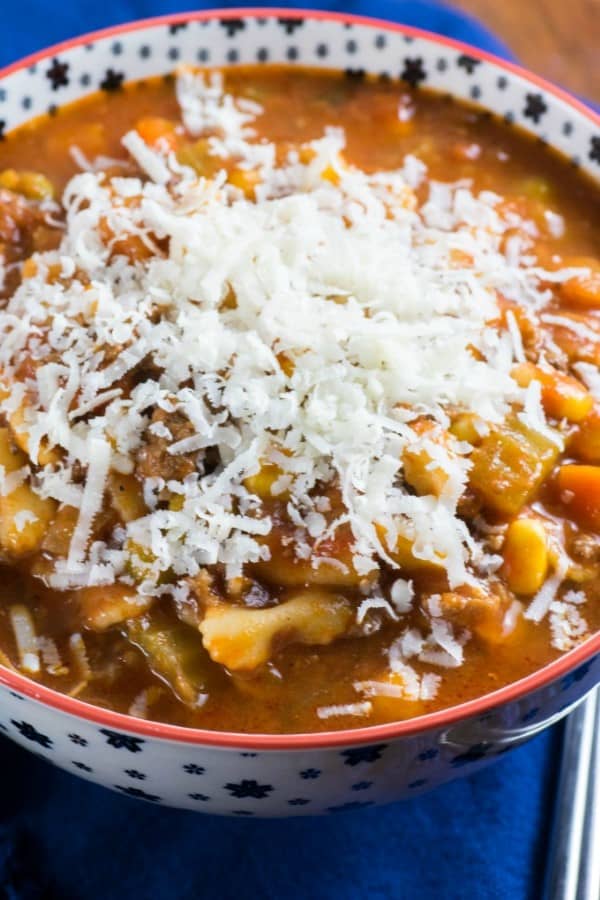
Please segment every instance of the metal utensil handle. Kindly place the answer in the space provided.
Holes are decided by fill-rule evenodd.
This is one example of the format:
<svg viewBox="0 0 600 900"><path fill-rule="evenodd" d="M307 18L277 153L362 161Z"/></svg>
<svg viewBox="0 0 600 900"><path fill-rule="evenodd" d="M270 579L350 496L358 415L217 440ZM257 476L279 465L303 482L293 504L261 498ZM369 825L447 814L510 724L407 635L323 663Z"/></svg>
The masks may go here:
<svg viewBox="0 0 600 900"><path fill-rule="evenodd" d="M600 777L600 768L597 764L598 748L595 738L598 730L599 692L597 687L568 718L565 729L562 757L545 890L545 900L599 900L599 868L598 835L599 815L597 807L598 781Z"/></svg>
<svg viewBox="0 0 600 900"><path fill-rule="evenodd" d="M586 816L584 827L579 886L577 896L578 900L599 900L600 896L600 689L596 689L596 715L594 729L594 743L590 763Z"/></svg>

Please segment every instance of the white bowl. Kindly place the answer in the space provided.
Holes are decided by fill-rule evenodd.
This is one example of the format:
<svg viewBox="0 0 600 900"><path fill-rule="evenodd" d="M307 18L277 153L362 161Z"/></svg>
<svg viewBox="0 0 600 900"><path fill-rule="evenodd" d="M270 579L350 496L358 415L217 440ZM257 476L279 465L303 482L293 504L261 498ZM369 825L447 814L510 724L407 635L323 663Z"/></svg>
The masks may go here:
<svg viewBox="0 0 600 900"><path fill-rule="evenodd" d="M223 814L252 816L313 815L392 801L470 772L563 717L600 679L600 633L527 678L461 706L395 724L311 735L247 735L194 730L135 719L64 696L0 666L0 729L24 747L70 771L124 793L153 802ZM35 116L74 100L95 89L115 90L124 81L170 72L179 61L216 66L234 63L281 62L346 69L353 78L366 72L403 78L411 87L424 85L475 102L536 134L593 175L600 175L600 119L578 101L520 68L453 41L386 22L329 13L260 9L243 9L171 16L117 27L69 41L17 63L0 72L0 134Z"/></svg>

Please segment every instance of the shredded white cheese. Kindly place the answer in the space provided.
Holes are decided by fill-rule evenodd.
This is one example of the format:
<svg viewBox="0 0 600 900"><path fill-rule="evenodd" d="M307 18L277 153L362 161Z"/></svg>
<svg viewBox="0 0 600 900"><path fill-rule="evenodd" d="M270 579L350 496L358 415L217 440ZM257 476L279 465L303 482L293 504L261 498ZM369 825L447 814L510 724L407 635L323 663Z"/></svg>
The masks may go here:
<svg viewBox="0 0 600 900"><path fill-rule="evenodd" d="M319 718L324 720L332 717L349 716L361 717L362 716L368 716L372 710L372 704L368 701L364 702L332 705L324 707L317 708L317 714Z"/></svg>
<svg viewBox="0 0 600 900"><path fill-rule="evenodd" d="M333 129L278 162L275 146L255 134L261 106L225 93L220 75L204 76L185 69L178 78L177 95L188 134L207 137L211 154L259 174L253 201L227 181L225 170L209 180L180 164L167 147L151 148L133 131L122 142L141 171L135 176L109 177L77 154L84 168L65 189L66 228L59 250L37 255L37 273L26 279L0 313L0 369L11 390L0 406L5 414L24 408L31 460L38 465L33 490L79 510L67 560L58 560L49 581L55 588L108 583L143 569L139 590L144 596L163 593L162 574L182 581L208 565L223 564L227 578L240 575L246 564L268 560L271 519L249 485L266 461L281 469L270 496L285 497L296 558L306 560L346 527L351 536L350 556L313 555L314 564L371 578L383 561L397 570L397 542L409 540L414 557L444 568L450 588L478 581L498 564L466 526L457 509L468 480L470 444L451 439L448 446L417 431L414 420L425 418L446 430L452 410L473 412L482 434L516 406L524 423L556 441L563 440L546 422L537 381L522 390L511 377L512 367L526 358L517 322L509 311L506 328L499 327L499 293L539 312L549 300L545 282L568 277L570 273L546 273L531 262L528 239L513 239L518 226L526 237L536 230L513 212L504 213L498 195L474 191L470 183L426 182L426 166L410 155L399 170L368 173L346 163L343 130ZM468 633L456 633L433 606L430 634L407 629L389 653L392 671L401 676L403 697L430 700L440 676L421 672L421 665L460 666ZM164 441L165 466L143 480L147 514L116 530L109 542L89 543L111 469L130 474L152 440ZM375 608L394 620L413 609L413 584L397 577L386 600L375 590L357 606L358 624ZM404 479L403 456L408 446L431 457L427 470L446 476L439 495L414 493ZM552 578L528 609L529 618L543 618L554 598ZM318 715L366 715L366 704L322 708ZM15 376L25 354L37 361L26 389ZM334 513L322 485L337 485L342 511ZM39 465L43 448L62 448L61 462ZM193 466L182 478L169 476L170 465L190 458ZM3 476L0 490L12 490L29 471ZM48 279L49 268L59 262L64 278ZM427 199L420 208L414 188L426 189ZM456 266L457 254L473 263ZM122 251L138 247L139 259Z"/></svg>

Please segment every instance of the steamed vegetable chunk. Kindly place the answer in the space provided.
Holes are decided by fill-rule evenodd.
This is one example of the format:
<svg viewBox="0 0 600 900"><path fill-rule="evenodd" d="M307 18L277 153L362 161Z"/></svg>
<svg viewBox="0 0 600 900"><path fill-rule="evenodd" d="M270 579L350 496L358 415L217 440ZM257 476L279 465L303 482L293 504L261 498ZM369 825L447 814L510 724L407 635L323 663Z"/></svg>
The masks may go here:
<svg viewBox="0 0 600 900"><path fill-rule="evenodd" d="M169 684L176 694L185 703L194 706L202 703L216 675L195 631L183 623L170 621L157 613L130 620L127 624L127 633L132 642L140 648L147 658L150 669Z"/></svg>
<svg viewBox="0 0 600 900"><path fill-rule="evenodd" d="M29 483L29 474L28 459L13 443L9 429L0 427L0 462L4 475L4 485L0 501L0 547L8 556L15 558L28 555L40 546L56 510L56 502L50 498L44 499L33 491Z"/></svg>
<svg viewBox="0 0 600 900"><path fill-rule="evenodd" d="M482 499L488 509L505 516L515 516L535 494L542 483L550 474L560 454L559 436L553 439L527 426L515 416L503 425L492 429L489 434L473 452L471 458L473 466L469 478L472 487Z"/></svg>

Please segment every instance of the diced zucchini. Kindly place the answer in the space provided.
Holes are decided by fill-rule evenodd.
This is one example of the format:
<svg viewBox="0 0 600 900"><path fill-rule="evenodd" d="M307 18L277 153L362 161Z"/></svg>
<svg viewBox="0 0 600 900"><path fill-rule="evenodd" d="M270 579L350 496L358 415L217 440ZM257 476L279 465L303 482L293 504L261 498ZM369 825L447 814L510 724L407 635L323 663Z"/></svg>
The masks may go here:
<svg viewBox="0 0 600 900"><path fill-rule="evenodd" d="M210 682L215 678L215 671L212 663L202 644L201 635L194 629L178 621L170 620L158 612L154 612L132 620L127 623L127 633L130 639L144 654L152 671L170 685L173 690L185 704L196 706L201 695L208 692Z"/></svg>

